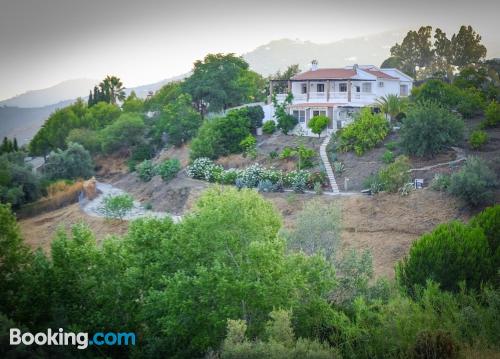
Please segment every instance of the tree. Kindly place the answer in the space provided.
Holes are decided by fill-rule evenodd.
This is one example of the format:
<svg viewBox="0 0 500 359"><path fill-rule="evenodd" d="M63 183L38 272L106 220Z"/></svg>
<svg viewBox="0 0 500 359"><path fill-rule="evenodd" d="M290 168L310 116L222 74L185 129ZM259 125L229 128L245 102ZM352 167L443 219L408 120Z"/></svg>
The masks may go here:
<svg viewBox="0 0 500 359"><path fill-rule="evenodd" d="M395 193L399 191L404 185L410 181L410 173L409 175L410 163L408 157L404 156L398 156L394 162L382 168L378 173L378 177L381 183L384 190L390 192Z"/></svg>
<svg viewBox="0 0 500 359"><path fill-rule="evenodd" d="M102 140L102 148L104 152L109 153L117 151L122 149L130 152L133 147L144 142L144 133L145 127L143 119L138 114L124 113L113 123L103 129L100 133Z"/></svg>
<svg viewBox="0 0 500 359"><path fill-rule="evenodd" d="M326 302L326 295L334 283L332 268L318 256L309 257L301 254L286 256L283 241L276 236L281 225L279 217L273 206L253 190L244 190L213 188L203 193L192 214L185 217L170 240L165 241L164 259L171 269L171 275L164 276L164 286L159 290L149 291L143 310L143 316L148 323L145 335L148 346L161 356L174 357L200 357L210 347L218 347L220 338L224 336L227 318L241 318L247 322L249 335L253 337L263 331L268 313L275 308L298 308L300 304L315 300Z"/></svg>
<svg viewBox="0 0 500 359"><path fill-rule="evenodd" d="M190 158L193 160L200 157L206 157L211 159L215 159L221 156L242 152L241 141L250 134L250 126L249 119L242 111L230 111L226 117L216 118L210 120L204 121L197 134L193 140L190 147Z"/></svg>
<svg viewBox="0 0 500 359"><path fill-rule="evenodd" d="M116 195L113 196L109 195L104 198L102 206L100 209L103 214L108 218L120 219L121 220L130 212L134 205L133 199L130 195L126 194Z"/></svg>
<svg viewBox="0 0 500 359"><path fill-rule="evenodd" d="M138 98L135 92L136 91L132 91L128 97L127 97L122 105L122 110L125 112L142 113L143 111L144 106L144 102L142 99Z"/></svg>
<svg viewBox="0 0 500 359"><path fill-rule="evenodd" d="M161 111L164 106L176 100L182 92L182 82L170 82L165 85L158 90L154 95L147 98L144 102L144 111Z"/></svg>
<svg viewBox="0 0 500 359"><path fill-rule="evenodd" d="M405 99L398 96L394 94L388 94L390 95L383 96L377 100L377 104L382 112L389 116L390 121L393 122L396 117L401 113L405 113L408 107L408 101Z"/></svg>
<svg viewBox="0 0 500 359"><path fill-rule="evenodd" d="M363 108L357 115L353 122L341 130L339 137L341 150L346 151L354 150L357 155L360 156L368 150L373 148L378 144L382 142L389 132L389 125L386 119L385 120L381 114L373 114L370 108Z"/></svg>
<svg viewBox="0 0 500 359"><path fill-rule="evenodd" d="M21 152L11 152L0 155L0 201L3 203L10 203L15 209L26 203L31 202L39 198L41 194L40 178L33 173L31 166L24 162L25 153Z"/></svg>
<svg viewBox="0 0 500 359"><path fill-rule="evenodd" d="M493 190L497 184L497 175L488 166L485 161L480 158L471 156L467 158L464 166L458 172L453 174L451 177L450 185L448 189L450 193L462 199L471 206L476 206L491 202L493 199Z"/></svg>
<svg viewBox="0 0 500 359"><path fill-rule="evenodd" d="M481 36L475 32L471 26L466 26L462 25L459 30L458 34L452 36L451 41L453 64L460 67L478 62L485 57L487 51L485 46L481 44Z"/></svg>
<svg viewBox="0 0 500 359"><path fill-rule="evenodd" d="M310 119L307 125L310 128L312 132L316 134L320 137L321 133L326 129L328 124L330 120L327 116L321 115L317 116L315 116Z"/></svg>
<svg viewBox="0 0 500 359"><path fill-rule="evenodd" d="M428 101L423 101L413 106L409 109L406 117L403 121L400 132L401 138L400 145L409 154L419 156L432 157L449 147L457 144L463 139L464 133L464 122L457 116L434 102Z"/></svg>
<svg viewBox="0 0 500 359"><path fill-rule="evenodd" d="M395 44L390 50L391 56L400 58L402 62L403 71L413 76L415 75L415 66L423 67L428 66L431 62L433 57L433 53L431 40L432 26L422 26L419 30L415 31L411 30L406 35L401 44Z"/></svg>
<svg viewBox="0 0 500 359"><path fill-rule="evenodd" d="M282 73L279 69L274 75L269 76L269 81L278 81L274 84L273 89L275 93L284 93L287 88L287 80L290 80L294 76L301 72L298 64L289 65Z"/></svg>
<svg viewBox="0 0 500 359"><path fill-rule="evenodd" d="M115 76L108 75L99 85L104 98L102 100L111 104L115 104L119 101L125 100L125 88L123 84L119 78Z"/></svg>
<svg viewBox="0 0 500 359"><path fill-rule="evenodd" d="M277 120L277 127L282 130L285 135L292 131L299 121L293 116L288 113L288 106L292 103L293 97L292 91L291 93L290 91L285 99L282 103L278 103L275 95L272 99L275 113L274 112L274 116Z"/></svg>
<svg viewBox="0 0 500 359"><path fill-rule="evenodd" d="M177 99L164 106L158 119L154 124L154 129L155 137L158 142L161 138L163 133L167 133L168 137L168 142L176 146L181 146L195 136L202 123L201 115L192 107L192 100L189 94L181 94Z"/></svg>
<svg viewBox="0 0 500 359"><path fill-rule="evenodd" d="M247 62L240 57L238 57L233 54L210 54L205 57L203 61L199 60L194 63L193 74L185 80L182 86L185 91L190 94L194 102L196 108L202 116L208 111L215 112L262 98L264 94L263 89L265 85L261 77L250 70Z"/></svg>
<svg viewBox="0 0 500 359"><path fill-rule="evenodd" d="M480 228L469 227L456 221L450 223L437 226L435 230L422 236L412 244L409 254L397 266L396 271L398 280L410 293L414 293L417 285L424 286L429 279L438 282L443 290L458 291L460 282L465 281L467 288L479 289L482 284L493 278L495 274L492 265L492 256L485 236Z"/></svg>
<svg viewBox="0 0 500 359"><path fill-rule="evenodd" d="M57 150L56 152L52 152L44 168L44 173L47 178L52 179L76 179L80 178L85 179L93 175L93 163L89 153L81 144L75 143L69 143L67 150Z"/></svg>

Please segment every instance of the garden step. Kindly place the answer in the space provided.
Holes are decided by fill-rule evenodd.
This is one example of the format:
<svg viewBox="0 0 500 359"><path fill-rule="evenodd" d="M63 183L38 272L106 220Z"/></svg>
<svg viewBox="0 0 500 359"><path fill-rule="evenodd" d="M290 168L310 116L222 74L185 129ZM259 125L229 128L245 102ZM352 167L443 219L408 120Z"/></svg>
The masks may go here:
<svg viewBox="0 0 500 359"><path fill-rule="evenodd" d="M320 146L320 157L324 165L326 173L330 183L330 187L331 187L333 193L340 193L335 178L334 173L331 167L328 157L326 153L326 148L328 143L330 139L330 136L326 136L323 142Z"/></svg>

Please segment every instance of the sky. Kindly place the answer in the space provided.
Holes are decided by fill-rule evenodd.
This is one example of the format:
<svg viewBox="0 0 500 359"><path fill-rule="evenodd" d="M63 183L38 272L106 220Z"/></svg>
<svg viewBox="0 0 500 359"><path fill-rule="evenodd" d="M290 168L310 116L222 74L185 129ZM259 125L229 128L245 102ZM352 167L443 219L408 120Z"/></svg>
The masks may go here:
<svg viewBox="0 0 500 359"><path fill-rule="evenodd" d="M101 79L108 74L118 75L127 87L143 85L188 72L195 60L203 58L207 53L222 52L245 53L272 40L287 38L324 43L396 29L410 29L427 24L440 27L451 32L456 32L461 24L471 24L485 39L499 33L498 16L500 12L500 0L421 0L417 1L395 0L312 0L276 0L182 0L178 1L160 0L0 0L0 100L31 90L48 87L65 80L79 78Z"/></svg>

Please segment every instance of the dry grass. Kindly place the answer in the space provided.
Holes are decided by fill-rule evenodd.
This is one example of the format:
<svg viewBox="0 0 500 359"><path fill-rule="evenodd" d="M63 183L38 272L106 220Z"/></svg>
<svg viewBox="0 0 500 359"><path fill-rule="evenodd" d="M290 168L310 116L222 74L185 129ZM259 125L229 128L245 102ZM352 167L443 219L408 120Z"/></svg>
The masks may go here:
<svg viewBox="0 0 500 359"><path fill-rule="evenodd" d="M51 212L42 214L29 218L20 220L19 224L25 243L34 249L41 248L48 253L50 249L51 242L58 230L62 230L69 231L73 225L83 222L89 225L95 235L98 242L107 236L112 234L121 235L126 233L128 226L128 222L124 221L112 221L86 215L80 208L78 204L74 204L58 209Z"/></svg>
<svg viewBox="0 0 500 359"><path fill-rule="evenodd" d="M55 210L73 203L77 202L79 194L83 189L83 181L78 181L72 184L69 184L64 181L57 181L49 186L47 189L48 195L35 202L22 207L17 213L18 218L25 218L37 215L43 213Z"/></svg>

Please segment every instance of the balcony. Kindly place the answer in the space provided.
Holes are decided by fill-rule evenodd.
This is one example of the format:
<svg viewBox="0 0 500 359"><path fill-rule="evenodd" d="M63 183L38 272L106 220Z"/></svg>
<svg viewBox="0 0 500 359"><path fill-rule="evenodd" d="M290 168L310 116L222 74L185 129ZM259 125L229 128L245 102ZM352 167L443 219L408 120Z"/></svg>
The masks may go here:
<svg viewBox="0 0 500 359"><path fill-rule="evenodd" d="M309 94L309 100L307 94L298 93L294 93L293 102L294 104L303 103L348 103L348 92L330 92L329 95L325 92L315 92L311 91ZM375 101L378 96L373 93L365 93L351 92L351 102L358 103L370 103ZM285 94L276 94L277 101L280 103L284 101L287 95Z"/></svg>

